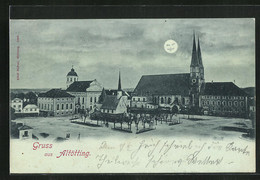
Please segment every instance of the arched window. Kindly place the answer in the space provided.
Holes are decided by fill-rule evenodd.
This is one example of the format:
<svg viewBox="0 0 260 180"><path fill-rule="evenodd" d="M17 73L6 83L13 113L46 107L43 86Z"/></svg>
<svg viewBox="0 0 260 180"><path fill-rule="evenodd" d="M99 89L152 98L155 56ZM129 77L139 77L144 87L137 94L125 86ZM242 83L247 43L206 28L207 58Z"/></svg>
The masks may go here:
<svg viewBox="0 0 260 180"><path fill-rule="evenodd" d="M96 96L94 99L94 103L96 103Z"/></svg>
<svg viewBox="0 0 260 180"><path fill-rule="evenodd" d="M72 82L72 78L70 78L71 83Z"/></svg>
<svg viewBox="0 0 260 180"><path fill-rule="evenodd" d="M92 97L90 97L90 102L92 102Z"/></svg>
<svg viewBox="0 0 260 180"><path fill-rule="evenodd" d="M57 104L57 110L59 110L59 104Z"/></svg>
<svg viewBox="0 0 260 180"><path fill-rule="evenodd" d="M236 102L235 100L234 105L237 106L238 104L237 100Z"/></svg>
<svg viewBox="0 0 260 180"><path fill-rule="evenodd" d="M82 99L82 103L84 103L84 96Z"/></svg>
<svg viewBox="0 0 260 180"><path fill-rule="evenodd" d="M172 103L171 102L171 98L169 96L168 100L168 104Z"/></svg>
<svg viewBox="0 0 260 180"><path fill-rule="evenodd" d="M243 101L239 103L241 104L239 105L244 106L244 102Z"/></svg>
<svg viewBox="0 0 260 180"><path fill-rule="evenodd" d="M165 103L164 102L164 100L162 96L161 98L161 104Z"/></svg>
<svg viewBox="0 0 260 180"><path fill-rule="evenodd" d="M183 96L182 101L183 106L185 103L185 98Z"/></svg>

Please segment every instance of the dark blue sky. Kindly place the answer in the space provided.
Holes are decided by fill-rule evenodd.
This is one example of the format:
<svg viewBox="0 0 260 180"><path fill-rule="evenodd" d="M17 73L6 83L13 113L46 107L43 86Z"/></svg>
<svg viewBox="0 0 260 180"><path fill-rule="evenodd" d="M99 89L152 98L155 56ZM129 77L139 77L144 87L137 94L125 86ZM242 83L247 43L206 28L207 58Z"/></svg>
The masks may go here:
<svg viewBox="0 0 260 180"><path fill-rule="evenodd" d="M66 79L66 75L70 70L72 64L79 76L79 80L89 80L96 79L107 88L117 88L118 71L120 68L122 79L122 88L135 87L143 74L159 74L188 73L190 64L192 45L192 39L193 29L200 38L203 62L205 69L205 77L206 81L235 81L237 85L241 87L254 86L255 78L255 24L254 19L132 19L104 20L100 19L98 20L11 20L10 25L10 51L10 82L11 88L44 88L65 87ZM164 49L164 42L170 39L175 40L178 44L178 50L173 54L167 53ZM20 45L20 62L19 66L20 80L16 81L16 47ZM15 42L18 34L20 38L20 43Z"/></svg>

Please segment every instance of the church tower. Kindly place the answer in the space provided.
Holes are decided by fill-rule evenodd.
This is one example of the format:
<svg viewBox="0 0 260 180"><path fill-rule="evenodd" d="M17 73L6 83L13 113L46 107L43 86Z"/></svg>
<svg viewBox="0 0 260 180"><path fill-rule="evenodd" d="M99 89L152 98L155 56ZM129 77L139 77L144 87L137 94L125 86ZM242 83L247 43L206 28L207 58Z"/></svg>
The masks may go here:
<svg viewBox="0 0 260 180"><path fill-rule="evenodd" d="M119 99L121 97L123 92L122 93L121 85L121 81L120 70L119 72L119 77L118 86L117 95L117 99Z"/></svg>
<svg viewBox="0 0 260 180"><path fill-rule="evenodd" d="M197 49L196 46L195 33L193 36L193 44L191 61L190 70L190 87L191 105L193 107L198 107L199 105L199 96L201 89L202 85L204 82L204 68L203 66L201 53L200 42L198 38L198 45Z"/></svg>
<svg viewBox="0 0 260 180"><path fill-rule="evenodd" d="M66 77L67 79L66 84L67 89L73 82L78 81L78 76L74 69L73 70L73 65L72 68L70 72L69 71Z"/></svg>

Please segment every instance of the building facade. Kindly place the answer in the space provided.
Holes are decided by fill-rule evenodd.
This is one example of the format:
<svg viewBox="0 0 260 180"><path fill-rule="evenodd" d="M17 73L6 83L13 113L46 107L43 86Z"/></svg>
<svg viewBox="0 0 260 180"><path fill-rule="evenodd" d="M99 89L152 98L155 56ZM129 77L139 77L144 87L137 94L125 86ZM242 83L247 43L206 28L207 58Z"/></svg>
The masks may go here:
<svg viewBox="0 0 260 180"><path fill-rule="evenodd" d="M105 91L103 89L102 96L100 96L100 103L102 104L100 109L102 113L111 114L120 114L127 113L128 106L129 104L128 97L124 92L121 87L121 77L119 72L119 75L118 88L116 94L112 95L106 95Z"/></svg>
<svg viewBox="0 0 260 180"><path fill-rule="evenodd" d="M248 109L247 101L248 99L247 94L233 83L231 82L211 82L209 83L205 83L202 89L199 100L199 105L201 108L203 114L217 115L224 116L240 116L238 117L246 116Z"/></svg>
<svg viewBox="0 0 260 180"><path fill-rule="evenodd" d="M45 93L40 93L38 96L38 103L39 111L44 114L51 116L62 116L71 115L75 113L75 97L72 95L63 90L59 89L53 89L49 91L48 91Z"/></svg>
<svg viewBox="0 0 260 180"><path fill-rule="evenodd" d="M19 98L13 98L15 99L11 100L11 106L15 111L15 113L22 113L23 105L23 100Z"/></svg>
<svg viewBox="0 0 260 180"><path fill-rule="evenodd" d="M34 104L27 104L23 109L22 113L23 112L25 114L39 115L39 110L38 106L37 106Z"/></svg>

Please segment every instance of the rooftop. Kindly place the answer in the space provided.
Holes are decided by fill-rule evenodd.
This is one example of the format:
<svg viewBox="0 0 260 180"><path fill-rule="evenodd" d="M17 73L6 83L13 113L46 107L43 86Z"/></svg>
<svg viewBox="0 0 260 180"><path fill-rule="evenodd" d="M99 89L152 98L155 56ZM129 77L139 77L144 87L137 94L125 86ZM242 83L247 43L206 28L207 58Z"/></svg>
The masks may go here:
<svg viewBox="0 0 260 180"><path fill-rule="evenodd" d="M76 81L71 84L67 89L66 91L71 92L86 92L87 88L89 88L91 83L93 82L93 80L91 81Z"/></svg>
<svg viewBox="0 0 260 180"><path fill-rule="evenodd" d="M133 93L133 94L138 95L183 95L188 96L189 94L189 84L190 74L188 73L185 73L181 74L171 74L151 75L143 75L140 80Z"/></svg>
<svg viewBox="0 0 260 180"><path fill-rule="evenodd" d="M45 93L41 93L37 96L40 97L45 97L52 98L67 97L75 97L73 96L65 91L66 90L56 89L52 89L50 90Z"/></svg>
<svg viewBox="0 0 260 180"><path fill-rule="evenodd" d="M203 85L205 86L202 86L202 95L216 95L233 96L247 96L247 94L241 89L232 82L208 82Z"/></svg>

